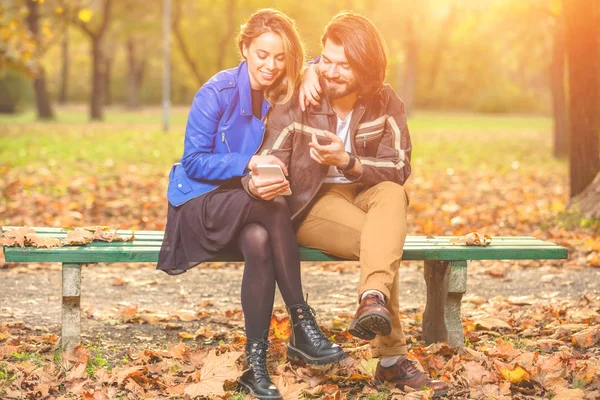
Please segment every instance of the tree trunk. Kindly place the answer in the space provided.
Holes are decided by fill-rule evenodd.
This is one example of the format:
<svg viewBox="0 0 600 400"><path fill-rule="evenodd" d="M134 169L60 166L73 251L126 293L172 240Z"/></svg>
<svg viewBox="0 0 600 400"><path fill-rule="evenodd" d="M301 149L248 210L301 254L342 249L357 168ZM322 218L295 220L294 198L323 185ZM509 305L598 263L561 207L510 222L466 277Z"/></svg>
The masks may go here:
<svg viewBox="0 0 600 400"><path fill-rule="evenodd" d="M102 46L102 40L98 37L92 38L92 91L90 101L90 120L103 120L104 116L104 79L105 75L104 70L105 65L103 57Z"/></svg>
<svg viewBox="0 0 600 400"><path fill-rule="evenodd" d="M555 158L566 158L568 155L568 127L567 106L565 88L565 42L564 19L560 15L556 20L553 42L552 56L549 68L550 87L552 97L553 119L553 130L554 134L553 147L553 153Z"/></svg>
<svg viewBox="0 0 600 400"><path fill-rule="evenodd" d="M230 43L232 40L236 27L234 17L235 16L233 10L237 9L236 4L236 0L228 0L225 6L226 13L227 17L226 29L218 44L217 53L217 68L220 72L225 67L224 63L227 50L231 47Z"/></svg>
<svg viewBox="0 0 600 400"><path fill-rule="evenodd" d="M597 17L598 7L595 2L591 2L587 0L563 0L566 32L566 48L569 72L569 137L570 175L570 198L574 197L581 193L593 181L600 169L600 105L598 91L599 81L600 56L597 43L598 33Z"/></svg>
<svg viewBox="0 0 600 400"><path fill-rule="evenodd" d="M600 173L598 173L592 184L588 185L579 195L572 199L571 206L577 206L578 210L584 217L594 219L600 220Z"/></svg>
<svg viewBox="0 0 600 400"><path fill-rule="evenodd" d="M65 28L64 35L61 48L61 57L62 61L61 66L61 79L58 100L60 104L67 104L68 89L69 61L69 31L68 26Z"/></svg>
<svg viewBox="0 0 600 400"><path fill-rule="evenodd" d="M54 113L50 102L48 93L46 89L46 76L45 69L40 65L38 68L38 72L33 82L36 95L37 119L54 119Z"/></svg>
<svg viewBox="0 0 600 400"><path fill-rule="evenodd" d="M414 28L414 22L412 17L408 16L405 27L406 27L405 47L406 55L406 65L404 73L402 97L403 101L404 101L407 114L412 112L414 103L418 62L418 46L417 39Z"/></svg>
<svg viewBox="0 0 600 400"><path fill-rule="evenodd" d="M146 58L138 59L136 49L138 48L136 45L136 41L133 36L130 36L127 41L126 45L127 53L128 77L127 109L135 109L139 107L139 93L142 86L146 63Z"/></svg>
<svg viewBox="0 0 600 400"><path fill-rule="evenodd" d="M113 60L113 56L108 56L105 52L104 55L104 105L112 105L111 78L112 66Z"/></svg>
<svg viewBox="0 0 600 400"><path fill-rule="evenodd" d="M37 116L38 119L54 119L54 113L51 106L49 97L46 86L45 71L40 61L41 39L39 32L39 17L38 2L33 0L27 0L27 5L28 13L27 20L28 28L35 41L36 47L36 54L37 70L36 76L33 82L36 100Z"/></svg>
<svg viewBox="0 0 600 400"><path fill-rule="evenodd" d="M138 106L138 91L136 75L137 75L137 62L135 52L135 42L132 36L130 36L127 41L126 46L127 54L128 76L128 89L127 104L127 108L132 109L136 109Z"/></svg>
<svg viewBox="0 0 600 400"><path fill-rule="evenodd" d="M111 9L111 0L104 0L103 5L102 19L100 23L99 28L95 31L91 30L89 26L77 18L71 20L71 22L80 28L89 38L91 42L92 77L92 91L90 97L90 120L103 120L104 116L104 100L106 65L103 45L105 35L110 21Z"/></svg>
<svg viewBox="0 0 600 400"><path fill-rule="evenodd" d="M181 0L175 0L172 27L173 32L179 48L181 52L183 57L187 64L190 70L196 79L198 86L202 86L206 81L205 77L200 72L195 60L193 58L191 53L187 47L184 39L184 35L181 30L180 25L182 11L181 8Z"/></svg>
<svg viewBox="0 0 600 400"><path fill-rule="evenodd" d="M450 5L450 9L447 17L442 24L433 57L429 73L429 79L428 86L429 90L433 90L435 87L441 64L443 54L447 47L447 44L450 38L450 31L454 25L457 14L457 6L455 2Z"/></svg>

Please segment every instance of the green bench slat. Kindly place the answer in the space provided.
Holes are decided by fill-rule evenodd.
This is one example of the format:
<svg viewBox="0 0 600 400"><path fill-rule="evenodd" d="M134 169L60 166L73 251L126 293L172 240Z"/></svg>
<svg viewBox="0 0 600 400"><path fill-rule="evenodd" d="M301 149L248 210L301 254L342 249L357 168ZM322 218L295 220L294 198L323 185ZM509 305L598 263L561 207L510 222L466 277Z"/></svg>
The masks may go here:
<svg viewBox="0 0 600 400"><path fill-rule="evenodd" d="M484 248L480 247L451 245L450 240L455 237L442 237L408 236L404 247L403 260L498 260L521 259L563 259L567 257L567 249L550 242L543 241L532 237L494 237L490 246ZM156 262L164 232L154 231L134 231L135 237L134 242L93 242L84 246L68 246L50 249L28 247L24 248L16 247L4 248L6 262L64 262L83 263L106 262ZM300 248L302 261L328 261L341 260L313 249ZM65 238L67 232L59 228L33 228L40 236ZM229 255L224 255L212 261L243 261L239 258ZM133 231L118 231L121 236L131 235ZM12 227L3 227L4 232Z"/></svg>
<svg viewBox="0 0 600 400"><path fill-rule="evenodd" d="M136 240L132 242L93 242L86 245L86 247L92 247L96 246L101 247L113 247L117 246L130 247L155 247L160 248L162 241L140 241ZM499 248L504 247L555 247L556 245L549 242L537 241L524 242L520 241L504 241L502 242L495 243L491 246ZM405 250L408 248L417 248L424 247L429 248L452 247L456 247L456 246L447 241L443 242L440 241L436 242L413 242L407 241L405 244Z"/></svg>
<svg viewBox="0 0 600 400"><path fill-rule="evenodd" d="M89 246L65 247L49 249L40 249L28 247L22 248L16 247L4 248L6 262L69 262L82 263L105 262L156 262L158 258L159 247L155 246L130 246L125 245L113 246ZM403 255L403 260L498 260L521 259L562 259L567 257L567 249L559 246L532 246L528 247L510 246L497 247L491 246L485 248L462 246L445 247L437 246L406 246ZM312 249L301 248L301 260L306 261L327 261L338 259ZM241 259L230 256L223 256L213 261L241 261Z"/></svg>

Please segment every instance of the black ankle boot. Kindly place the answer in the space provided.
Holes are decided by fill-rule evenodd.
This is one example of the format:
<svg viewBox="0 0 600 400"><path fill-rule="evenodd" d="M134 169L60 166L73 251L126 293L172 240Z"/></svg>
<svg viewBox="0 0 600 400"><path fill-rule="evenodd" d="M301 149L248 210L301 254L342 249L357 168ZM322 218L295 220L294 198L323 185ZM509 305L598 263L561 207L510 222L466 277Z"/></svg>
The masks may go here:
<svg viewBox="0 0 600 400"><path fill-rule="evenodd" d="M238 378L238 382L248 390L250 394L258 399L282 399L281 394L271 380L267 370L266 359L267 361L267 350L270 345L268 340L248 339L245 350L246 358L244 366L245 370L242 375Z"/></svg>
<svg viewBox="0 0 600 400"><path fill-rule="evenodd" d="M315 319L315 311L305 301L304 303L288 307L288 311L291 316L292 324L292 330L288 347L287 355L289 359L303 361L308 364L313 365L325 364L335 362L343 359L347 356L340 346L330 342L320 329Z"/></svg>

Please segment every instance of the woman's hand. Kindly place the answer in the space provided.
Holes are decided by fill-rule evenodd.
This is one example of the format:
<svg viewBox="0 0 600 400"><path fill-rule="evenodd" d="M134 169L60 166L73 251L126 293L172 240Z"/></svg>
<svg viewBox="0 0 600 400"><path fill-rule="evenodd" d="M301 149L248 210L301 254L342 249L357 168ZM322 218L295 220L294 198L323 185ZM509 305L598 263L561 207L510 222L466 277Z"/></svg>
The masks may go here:
<svg viewBox="0 0 600 400"><path fill-rule="evenodd" d="M301 84L299 90L299 101L302 111L305 111L306 107L309 103L314 105L318 105L320 101L321 88L316 64L310 64L304 72Z"/></svg>
<svg viewBox="0 0 600 400"><path fill-rule="evenodd" d="M252 177L248 184L248 188L252 195L267 201L272 199L285 192L289 189L290 185L288 180L284 178L268 179L263 179L261 178L257 168L258 165L269 164L280 165L286 177L288 174L288 170L284 163L277 157L270 155L263 156L259 155L254 155L248 163L247 168L252 171Z"/></svg>

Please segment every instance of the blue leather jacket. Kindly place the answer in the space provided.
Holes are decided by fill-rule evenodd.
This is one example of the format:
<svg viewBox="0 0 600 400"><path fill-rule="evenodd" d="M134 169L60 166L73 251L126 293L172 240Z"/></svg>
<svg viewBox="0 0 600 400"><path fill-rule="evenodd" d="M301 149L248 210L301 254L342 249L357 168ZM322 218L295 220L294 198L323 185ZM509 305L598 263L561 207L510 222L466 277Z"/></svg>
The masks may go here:
<svg viewBox="0 0 600 400"><path fill-rule="evenodd" d="M229 179L243 176L247 174L246 166L251 157L260 148L265 130L265 123L252 115L251 88L247 64L244 60L235 68L219 72L200 88L193 101L187 121L183 155L180 161L173 166L169 175L169 184L167 194L169 202L174 206L178 206L207 192L215 189ZM262 109L262 115L266 115L271 106L265 99Z"/></svg>

